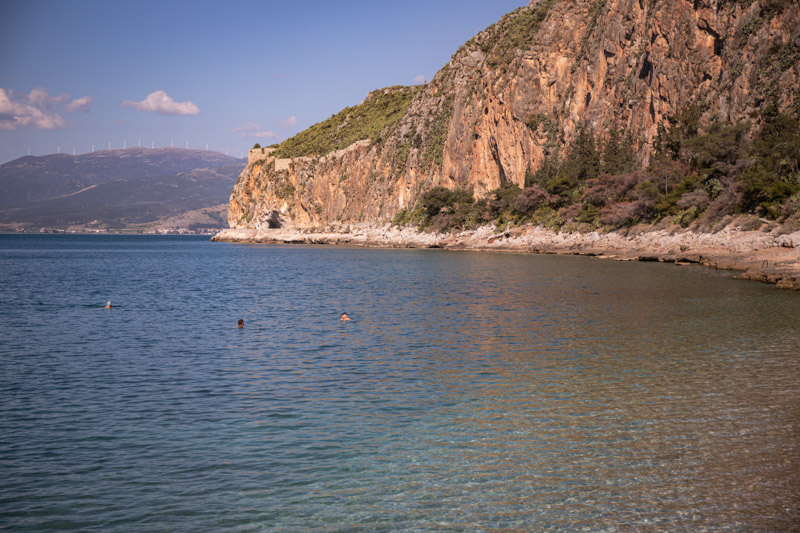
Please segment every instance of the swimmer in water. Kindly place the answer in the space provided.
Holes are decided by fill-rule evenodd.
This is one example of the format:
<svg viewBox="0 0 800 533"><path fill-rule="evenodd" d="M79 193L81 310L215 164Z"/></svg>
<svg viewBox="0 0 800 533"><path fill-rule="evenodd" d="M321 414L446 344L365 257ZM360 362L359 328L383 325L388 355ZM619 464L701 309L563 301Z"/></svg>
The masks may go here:
<svg viewBox="0 0 800 533"><path fill-rule="evenodd" d="M111 307L111 303L109 300L104 308L105 309L110 309Z"/></svg>
<svg viewBox="0 0 800 533"><path fill-rule="evenodd" d="M239 319L237 325L238 328L243 328L244 326L244 321L243 319Z"/></svg>
<svg viewBox="0 0 800 533"><path fill-rule="evenodd" d="M343 312L340 320L344 322L348 321L352 321L353 320L349 318L346 312Z"/></svg>

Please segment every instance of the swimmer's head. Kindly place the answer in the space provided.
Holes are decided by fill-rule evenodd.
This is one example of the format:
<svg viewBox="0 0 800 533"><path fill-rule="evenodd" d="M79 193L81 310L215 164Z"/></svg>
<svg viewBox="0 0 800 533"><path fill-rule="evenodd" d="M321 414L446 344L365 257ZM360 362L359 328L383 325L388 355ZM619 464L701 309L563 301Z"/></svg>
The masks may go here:
<svg viewBox="0 0 800 533"><path fill-rule="evenodd" d="M237 325L239 328L243 328L244 326L244 321L243 319L239 319Z"/></svg>

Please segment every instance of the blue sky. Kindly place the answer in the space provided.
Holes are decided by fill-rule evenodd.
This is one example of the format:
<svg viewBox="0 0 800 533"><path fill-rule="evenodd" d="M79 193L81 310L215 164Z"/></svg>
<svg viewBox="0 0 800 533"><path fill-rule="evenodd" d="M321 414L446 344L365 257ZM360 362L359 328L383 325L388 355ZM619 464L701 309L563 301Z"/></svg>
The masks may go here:
<svg viewBox="0 0 800 533"><path fill-rule="evenodd" d="M74 1L0 0L0 164L24 156L60 152L80 154L100 149L155 145L212 149L238 156L258 141L263 145L279 142L349 106L359 103L370 90L393 85L410 85L432 77L465 41L516 8L526 4L528 0L367 0L224 2L192 1Z"/></svg>

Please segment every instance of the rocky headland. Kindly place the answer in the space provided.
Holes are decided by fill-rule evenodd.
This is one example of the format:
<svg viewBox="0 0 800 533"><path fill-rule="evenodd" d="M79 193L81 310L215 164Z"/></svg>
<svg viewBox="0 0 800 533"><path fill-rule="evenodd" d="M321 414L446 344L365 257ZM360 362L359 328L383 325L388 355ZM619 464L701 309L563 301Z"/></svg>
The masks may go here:
<svg viewBox="0 0 800 533"><path fill-rule="evenodd" d="M740 271L742 276L798 289L800 210L800 5L794 0L575 0L532 0L466 42L428 84L410 87L392 87L371 91L363 101L277 145L254 149L230 196L228 226L214 240L516 251L591 255L621 259L696 263Z"/></svg>

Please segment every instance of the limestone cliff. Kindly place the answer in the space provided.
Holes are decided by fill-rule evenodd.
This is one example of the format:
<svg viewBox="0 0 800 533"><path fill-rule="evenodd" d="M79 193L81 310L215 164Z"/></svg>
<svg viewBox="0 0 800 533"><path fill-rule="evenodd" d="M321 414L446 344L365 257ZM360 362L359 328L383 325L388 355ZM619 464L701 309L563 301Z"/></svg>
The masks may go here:
<svg viewBox="0 0 800 533"><path fill-rule="evenodd" d="M582 125L600 135L614 122L633 134L637 157L644 165L650 158L657 129L692 104L702 110L701 125L720 120L732 123L756 117L769 100L784 109L800 106L800 3L790 0L532 0L529 5L514 11L463 45L427 85L414 88L389 88L372 92L362 104L348 109L279 146L274 154L250 162L240 177L231 196L228 218L231 228L259 228L267 226L319 226L338 222L385 221L431 186L468 187L479 197L508 181L523 186L526 172L536 170L549 152L569 146Z"/></svg>

